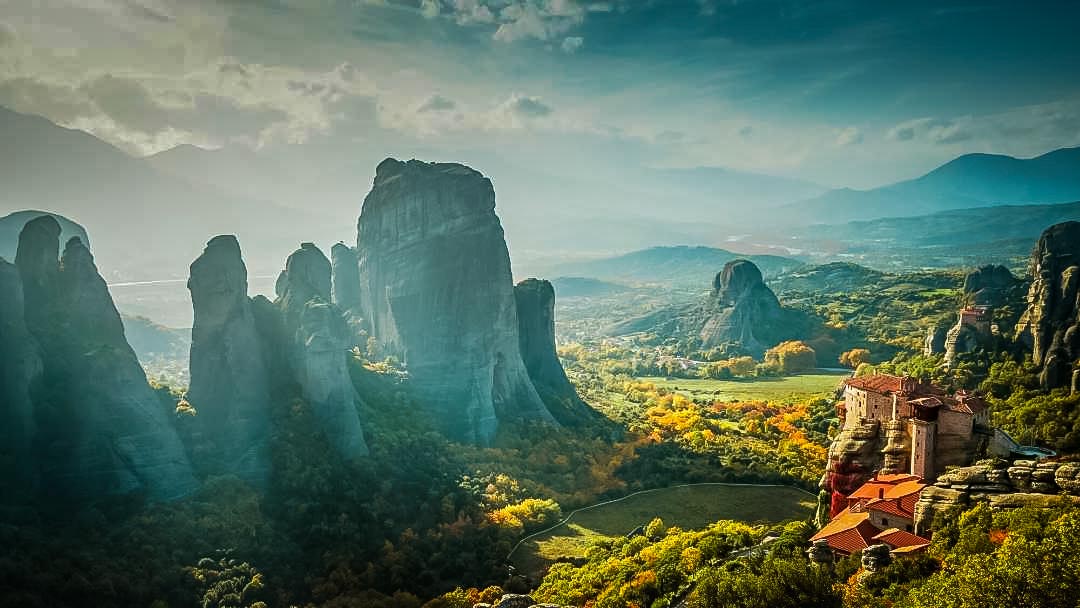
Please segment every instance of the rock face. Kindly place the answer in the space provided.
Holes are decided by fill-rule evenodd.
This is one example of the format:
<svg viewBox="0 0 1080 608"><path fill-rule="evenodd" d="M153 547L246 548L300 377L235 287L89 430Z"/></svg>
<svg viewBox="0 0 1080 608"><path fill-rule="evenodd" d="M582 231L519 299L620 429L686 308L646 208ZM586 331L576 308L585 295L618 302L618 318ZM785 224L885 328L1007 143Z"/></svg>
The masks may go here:
<svg viewBox="0 0 1080 608"><path fill-rule="evenodd" d="M30 220L21 231L16 258L17 278L10 265L0 265L0 280L5 286L0 302L4 315L1 330L4 334L2 362L3 394L16 397L3 405L15 414L17 433L29 433L17 440L16 449L33 452L35 469L23 473L37 482L42 493L79 498L142 491L157 499L172 499L191 492L196 484L187 455L169 419L169 413L149 387L143 371L124 336L123 325L103 279L99 276L91 255L78 236L68 240L61 259L57 259L61 226L49 215Z"/></svg>
<svg viewBox="0 0 1080 608"><path fill-rule="evenodd" d="M1041 236L1034 250L1031 264L1032 282L1028 295L1028 306L1017 327L1016 335L1032 348L1034 363L1041 368L1040 381L1045 389L1070 386L1074 372L1074 362L1080 359L1080 222L1065 222L1050 227Z"/></svg>
<svg viewBox="0 0 1080 608"><path fill-rule="evenodd" d="M764 283L760 270L751 262L742 259L729 262L715 278L707 318L700 331L701 344L707 348L729 345L737 345L750 354L760 357L764 350L778 341L774 339L778 324L783 321L783 312L776 296Z"/></svg>
<svg viewBox="0 0 1080 608"><path fill-rule="evenodd" d="M32 484L35 479L34 471L25 463L31 462L33 440L36 434L34 403L32 396L43 373L43 365L37 343L26 326L22 283L17 266L0 258L0 346L0 414L5 422L0 428L0 488L9 485L18 488Z"/></svg>
<svg viewBox="0 0 1080 608"><path fill-rule="evenodd" d="M554 315L555 295L554 286L548 281L531 278L520 282L513 288L517 309L520 351L530 378L549 410L561 424L572 426L595 417L595 411L582 402L568 378L558 358L555 343Z"/></svg>
<svg viewBox="0 0 1080 608"><path fill-rule="evenodd" d="M926 338L924 344L924 354L928 356L932 355L945 353L946 347L946 341L949 328L937 326L928 328Z"/></svg>
<svg viewBox="0 0 1080 608"><path fill-rule="evenodd" d="M47 215L51 216L57 221L61 228L59 243L66 243L73 237L78 237L87 249L92 247L86 231L82 226L63 216L42 211L26 210L12 213L0 218L0 256L10 261L15 257L20 233L27 223L35 218Z"/></svg>
<svg viewBox="0 0 1080 608"><path fill-rule="evenodd" d="M188 284L194 308L188 400L197 410L199 452L206 455L206 466L210 471L231 473L249 482L262 484L269 472L268 446L269 432L270 377L264 356L276 350L261 338L252 303L247 294L247 273L237 238L229 235L216 237L209 241L202 255L191 264Z"/></svg>
<svg viewBox="0 0 1080 608"><path fill-rule="evenodd" d="M885 446L885 438L877 421L868 421L867 423L844 428L829 445L827 456L826 471L820 485L830 493L830 516L834 516L847 507L847 497L861 486L875 471L880 470L883 464L882 450Z"/></svg>
<svg viewBox="0 0 1080 608"><path fill-rule="evenodd" d="M290 256L277 282L278 305L284 314L286 331L292 334L291 366L300 386L303 397L311 406L322 430L338 452L347 459L359 458L368 452L356 405L357 398L347 367L347 360L350 334L341 311L331 303L331 264L319 249L310 243L305 243Z"/></svg>
<svg viewBox="0 0 1080 608"><path fill-rule="evenodd" d="M938 478L935 484L923 489L915 508L916 533L928 530L937 514L956 508L966 508L977 502L988 502L994 509L1007 509L1025 506L1048 507L1060 501L1062 493L1080 503L1080 463L1065 463L1029 460L1017 460L1010 463L1006 460L988 459L971 466L954 468Z"/></svg>
<svg viewBox="0 0 1080 608"><path fill-rule="evenodd" d="M366 197L358 224L357 251L362 303L371 331L386 352L396 355L406 364L414 388L436 424L451 436L468 441L487 442L495 435L499 422L521 418L555 422L531 382L520 353L517 316L509 257L500 223L494 211L495 201L492 183L478 172L459 164L439 164L388 159L378 165L372 190Z"/></svg>
<svg viewBox="0 0 1080 608"><path fill-rule="evenodd" d="M331 302L341 310L352 334L358 339L353 340L357 346L366 346L358 340L366 331L361 303L361 296L359 270L356 250L342 243L337 243L331 248L332 277Z"/></svg>
<svg viewBox="0 0 1080 608"><path fill-rule="evenodd" d="M969 304L977 306L984 306L999 307L1008 303L1013 298L1013 292L1022 286L1022 282L1014 276L1005 266L997 265L985 265L966 275L963 286L964 295Z"/></svg>

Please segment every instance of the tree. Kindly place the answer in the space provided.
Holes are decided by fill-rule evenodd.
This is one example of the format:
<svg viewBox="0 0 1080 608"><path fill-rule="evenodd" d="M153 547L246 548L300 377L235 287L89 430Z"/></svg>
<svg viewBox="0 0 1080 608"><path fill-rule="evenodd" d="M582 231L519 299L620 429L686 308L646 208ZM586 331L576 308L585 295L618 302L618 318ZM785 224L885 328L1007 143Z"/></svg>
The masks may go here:
<svg viewBox="0 0 1080 608"><path fill-rule="evenodd" d="M794 373L813 369L817 367L816 353L810 346L800 341L785 341L766 351L764 366L769 370L784 373Z"/></svg>
<svg viewBox="0 0 1080 608"><path fill-rule="evenodd" d="M855 348L842 353L839 359L840 364L844 365L853 369L857 369L861 364L870 362L870 352L868 349L860 348Z"/></svg>

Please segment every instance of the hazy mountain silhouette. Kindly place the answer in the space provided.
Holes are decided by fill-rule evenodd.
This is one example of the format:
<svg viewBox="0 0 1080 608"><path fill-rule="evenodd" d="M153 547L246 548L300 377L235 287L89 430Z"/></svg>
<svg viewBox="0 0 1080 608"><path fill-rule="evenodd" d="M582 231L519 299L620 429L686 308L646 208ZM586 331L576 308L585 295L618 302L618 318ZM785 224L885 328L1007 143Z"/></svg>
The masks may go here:
<svg viewBox="0 0 1080 608"><path fill-rule="evenodd" d="M43 118L0 109L0 140L7 142L0 151L0 214L28 209L42 209L69 217L95 235L94 255L106 279L155 279L186 276L187 265L197 256L208 239L219 233L239 234L249 264L256 272L276 270L287 253L301 240L341 238L316 209L301 213L277 204L224 192L210 186L161 172L142 159L135 158L85 132L60 127Z"/></svg>
<svg viewBox="0 0 1080 608"><path fill-rule="evenodd" d="M1064 148L1030 159L1020 159L1004 155L976 154L963 155L920 177L870 190L836 189L817 197L788 205L785 214L788 219L832 224L846 221L923 215L957 209L1003 205L1057 203L1080 199L1080 148Z"/></svg>

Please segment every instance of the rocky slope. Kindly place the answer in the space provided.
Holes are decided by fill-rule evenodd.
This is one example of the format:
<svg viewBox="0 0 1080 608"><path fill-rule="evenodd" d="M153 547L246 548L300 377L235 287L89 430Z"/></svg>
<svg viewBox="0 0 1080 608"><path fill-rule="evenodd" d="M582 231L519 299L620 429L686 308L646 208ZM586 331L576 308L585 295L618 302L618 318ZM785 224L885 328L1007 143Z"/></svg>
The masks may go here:
<svg viewBox="0 0 1080 608"><path fill-rule="evenodd" d="M1032 349L1033 362L1041 368L1040 381L1044 388L1055 388L1072 385L1075 390L1080 388L1080 372L1074 363L1080 359L1080 222L1070 221L1051 226L1041 236L1032 255L1031 265L1032 283L1028 293L1028 306L1017 326L1016 335Z"/></svg>
<svg viewBox="0 0 1080 608"><path fill-rule="evenodd" d="M531 382L521 356L510 261L500 222L494 211L495 199L491 182L478 172L459 164L440 164L388 159L378 165L372 189L366 197L358 224L357 254L363 307L373 334L386 352L397 355L407 366L413 387L436 424L455 438L483 443L493 438L500 421L519 419L554 421Z"/></svg>
<svg viewBox="0 0 1080 608"><path fill-rule="evenodd" d="M347 367L350 333L342 313L331 301L331 263L319 249L310 243L304 243L287 260L286 267L279 277L276 288L279 306L284 316L286 332L292 335L290 354L292 372L298 381L302 396L312 408L321 429L338 452L347 459L356 459L368 453L356 405L357 398Z"/></svg>
<svg viewBox="0 0 1080 608"><path fill-rule="evenodd" d="M549 281L531 278L519 282L514 288L519 326L519 341L522 357L531 380L550 411L560 423L571 426L595 418L596 412L581 401L560 362L556 351L554 318L555 290Z"/></svg>
<svg viewBox="0 0 1080 608"><path fill-rule="evenodd" d="M35 467L23 473L48 494L80 498L143 491L157 499L170 499L190 493L196 485L184 447L169 420L169 413L150 388L143 371L125 338L122 322L89 251L78 237L70 238L58 260L61 225L51 215L30 220L21 231L15 262L17 273L6 263L0 270L0 280L6 285L1 299L4 338L1 359L5 405L16 417L17 450L31 450Z"/></svg>
<svg viewBox="0 0 1080 608"><path fill-rule="evenodd" d="M1016 291L1022 287L1023 282L1016 278L1004 265L985 265L971 272L965 276L963 287L964 298L970 305L998 307L1008 304L1016 297Z"/></svg>

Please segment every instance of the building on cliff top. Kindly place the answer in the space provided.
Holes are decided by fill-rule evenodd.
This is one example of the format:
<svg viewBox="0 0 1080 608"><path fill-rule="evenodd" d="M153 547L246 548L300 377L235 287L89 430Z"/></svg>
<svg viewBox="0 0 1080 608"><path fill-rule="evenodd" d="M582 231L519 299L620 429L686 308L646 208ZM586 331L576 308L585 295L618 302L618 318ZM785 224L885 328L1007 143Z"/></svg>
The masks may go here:
<svg viewBox="0 0 1080 608"><path fill-rule="evenodd" d="M986 403L976 395L961 391L949 395L941 388L907 377L879 374L847 379L844 383L844 401L837 406L845 430L860 428L877 427L884 431L885 446L881 449L883 457L881 472L887 474L903 474L914 475L931 481L948 466L968 464L983 440L993 435L989 422L989 413Z"/></svg>
<svg viewBox="0 0 1080 608"><path fill-rule="evenodd" d="M825 540L837 556L846 556L876 544L887 544L892 553L910 553L925 550L930 541L914 534L914 508L925 485L919 476L907 474L877 474L847 497L847 507L833 516L830 522L812 537L810 541Z"/></svg>

